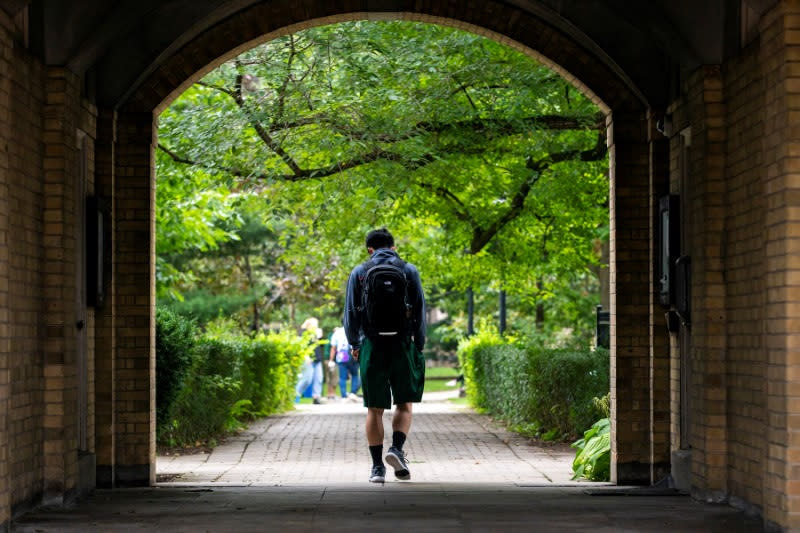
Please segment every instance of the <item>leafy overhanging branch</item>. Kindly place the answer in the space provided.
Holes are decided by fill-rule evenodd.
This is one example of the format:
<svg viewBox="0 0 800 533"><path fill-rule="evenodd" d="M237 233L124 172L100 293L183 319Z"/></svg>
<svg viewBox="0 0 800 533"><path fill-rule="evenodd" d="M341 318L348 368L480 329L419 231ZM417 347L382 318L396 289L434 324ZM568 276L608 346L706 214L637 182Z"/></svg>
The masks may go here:
<svg viewBox="0 0 800 533"><path fill-rule="evenodd" d="M254 129L263 143L289 167L291 173L285 174L255 172L190 158L179 154L162 143L157 146L175 162L230 174L231 176L258 180L267 179L289 181L299 181L330 176L336 173L380 160L401 162L405 159L395 152L381 148L376 148L362 155L323 167L311 168L302 168L280 145L271 135L287 127L297 127L314 124L326 118L324 114L297 120L278 126L266 127L253 117L247 109L241 88L241 76L238 76L235 90L212 86L216 89L230 95L241 109L247 114ZM515 121L509 121L497 119L476 119L446 123L421 122L408 134L397 136L385 135L374 137L375 141L387 143L404 141L425 133L440 133L446 131L469 130L476 133L491 131L503 134L522 133L533 127L552 130L579 130L585 128L585 121L579 118L554 115L544 115ZM553 163L573 158L580 152L566 152L549 156ZM591 152L584 161L599 160L603 156L595 157L595 153ZM368 137L363 133L358 135L348 132L349 136L354 139ZM433 156L429 154L421 157L424 162ZM604 140L604 135L601 129L599 137ZM419 167L413 165L409 168Z"/></svg>
<svg viewBox="0 0 800 533"><path fill-rule="evenodd" d="M440 185L436 186L426 183L418 184L428 190L449 204L452 213L459 220L469 223L472 228L472 236L467 253L473 255L479 253L503 227L521 215L524 209L526 199L543 174L552 168L555 164L569 160L592 161L601 161L606 153L605 134L599 133L597 143L589 150L569 150L551 153L539 159L528 159L525 166L531 171L529 179L523 181L510 200L508 208L487 225L480 225L469 211L466 205L452 191Z"/></svg>
<svg viewBox="0 0 800 533"><path fill-rule="evenodd" d="M434 161L435 157L431 154L427 154L411 159L399 154L380 148L375 149L346 161L337 162L327 166L307 169L298 168L296 172L289 174L275 174L259 172L247 172L241 169L195 160L179 155L162 143L158 143L158 148L177 163L200 167L211 171L227 173L232 176L252 181L270 180L296 182L312 179L319 179L337 174L341 172L381 160L399 163L409 170L415 170Z"/></svg>

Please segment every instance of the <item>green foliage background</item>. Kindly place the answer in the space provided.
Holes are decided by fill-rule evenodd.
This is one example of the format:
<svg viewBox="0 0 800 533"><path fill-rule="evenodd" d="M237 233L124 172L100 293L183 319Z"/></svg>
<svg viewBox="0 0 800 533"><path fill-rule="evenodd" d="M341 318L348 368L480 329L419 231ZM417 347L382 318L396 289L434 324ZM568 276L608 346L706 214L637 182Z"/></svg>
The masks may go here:
<svg viewBox="0 0 800 533"><path fill-rule="evenodd" d="M558 76L520 52L480 36L451 28L420 23L356 21L313 28L275 39L220 66L181 95L160 115L157 160L157 280L159 303L196 318L201 325L217 316L234 316L243 331L287 323L295 325L311 314L321 318L327 330L339 320L344 283L351 268L365 259L363 237L370 228L387 225L397 237L400 254L418 266L428 293L442 295L430 302L447 312L449 325L463 329L464 290L475 289L477 311L486 318L496 314L498 291L508 292L511 329L554 334L566 328L581 336L589 329L599 286L594 272L601 261L597 244L607 238L607 163L602 119L595 105Z"/></svg>

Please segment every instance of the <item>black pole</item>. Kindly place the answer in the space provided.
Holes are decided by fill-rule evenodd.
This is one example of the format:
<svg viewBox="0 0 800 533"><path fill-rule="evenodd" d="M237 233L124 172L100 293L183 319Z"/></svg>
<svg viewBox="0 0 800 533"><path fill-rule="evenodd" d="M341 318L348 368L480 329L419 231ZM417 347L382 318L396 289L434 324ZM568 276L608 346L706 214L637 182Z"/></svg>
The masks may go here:
<svg viewBox="0 0 800 533"><path fill-rule="evenodd" d="M499 306L499 332L502 336L506 329L506 292L503 290L500 291Z"/></svg>
<svg viewBox="0 0 800 533"><path fill-rule="evenodd" d="M467 289L468 322L467 329L467 335L471 337L474 333L474 297L472 288L471 287Z"/></svg>

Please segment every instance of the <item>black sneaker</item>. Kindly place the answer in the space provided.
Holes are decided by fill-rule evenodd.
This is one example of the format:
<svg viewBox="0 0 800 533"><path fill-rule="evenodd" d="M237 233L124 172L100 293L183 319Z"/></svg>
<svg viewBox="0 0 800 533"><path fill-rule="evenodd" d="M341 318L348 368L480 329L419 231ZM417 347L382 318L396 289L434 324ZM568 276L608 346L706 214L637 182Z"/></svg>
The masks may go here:
<svg viewBox="0 0 800 533"><path fill-rule="evenodd" d="M393 446L389 448L385 457L385 461L394 468L396 478L402 480L410 480L410 472L407 460L403 451Z"/></svg>
<svg viewBox="0 0 800 533"><path fill-rule="evenodd" d="M370 476L369 481L373 483L384 483L385 481L386 468L382 465L373 465Z"/></svg>

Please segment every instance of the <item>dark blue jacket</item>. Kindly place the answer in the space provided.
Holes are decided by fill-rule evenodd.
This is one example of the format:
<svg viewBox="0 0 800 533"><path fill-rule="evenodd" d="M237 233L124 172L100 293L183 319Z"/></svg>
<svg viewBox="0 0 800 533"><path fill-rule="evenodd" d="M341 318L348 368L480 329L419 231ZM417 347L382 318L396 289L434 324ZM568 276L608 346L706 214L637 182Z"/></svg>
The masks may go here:
<svg viewBox="0 0 800 533"><path fill-rule="evenodd" d="M362 288L361 281L366 273L363 263L354 268L350 275L346 289L345 312L343 324L348 341L353 348L360 347L364 334L361 323L361 316L358 309L361 302ZM408 289L409 304L412 308L412 334L416 347L422 352L426 339L425 306L424 296L418 270L411 263L405 263L406 278L409 282ZM372 256L372 260L378 264L384 263L395 257L399 257L396 252L388 248L382 248L375 251Z"/></svg>

